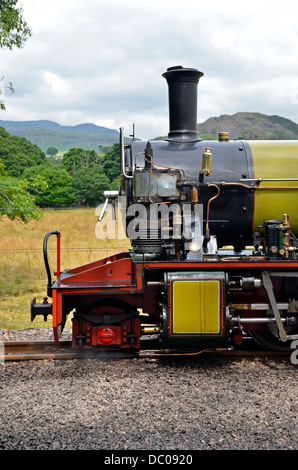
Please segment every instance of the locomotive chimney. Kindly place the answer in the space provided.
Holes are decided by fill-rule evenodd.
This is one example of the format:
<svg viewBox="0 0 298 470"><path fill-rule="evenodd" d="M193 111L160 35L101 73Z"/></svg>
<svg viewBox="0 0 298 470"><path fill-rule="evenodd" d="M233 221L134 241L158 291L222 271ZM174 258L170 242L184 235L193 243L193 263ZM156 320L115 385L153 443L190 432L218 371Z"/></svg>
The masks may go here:
<svg viewBox="0 0 298 470"><path fill-rule="evenodd" d="M181 66L169 67L166 72L162 75L167 80L169 92L169 111L170 129L167 140L177 142L193 142L201 140L197 130L197 87L199 80L204 74L196 69L184 68Z"/></svg>

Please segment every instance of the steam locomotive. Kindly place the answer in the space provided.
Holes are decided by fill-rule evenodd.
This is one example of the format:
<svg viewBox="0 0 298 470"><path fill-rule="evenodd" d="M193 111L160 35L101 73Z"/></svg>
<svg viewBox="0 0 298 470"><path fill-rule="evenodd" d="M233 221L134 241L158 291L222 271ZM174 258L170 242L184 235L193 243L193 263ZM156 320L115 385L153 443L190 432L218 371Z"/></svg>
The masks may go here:
<svg viewBox="0 0 298 470"><path fill-rule="evenodd" d="M72 312L72 346L83 350L136 352L142 349L158 351L164 354L179 353L196 353L206 349L238 347L248 337L252 338L264 348L289 351L293 340L298 339L298 216L297 204L298 184L298 141L258 141L230 140L228 131L219 133L218 140L203 141L197 132L197 103L198 83L203 73L195 69L176 66L168 68L163 75L168 85L170 130L165 140L140 141L133 136L129 145L124 145L124 131L120 128L120 164L121 182L118 191L105 191L105 202L98 224L105 224L104 212L118 201L118 223L123 223L125 234L131 241L131 248L127 251L72 269L61 271L59 255L60 232L49 232L44 239L44 256L48 279L47 295L52 298L52 302L37 303L35 298L31 306L31 320L37 315L52 315L54 338L59 341L68 316ZM47 243L50 235L56 235L58 248L56 280L52 281L47 255Z"/></svg>

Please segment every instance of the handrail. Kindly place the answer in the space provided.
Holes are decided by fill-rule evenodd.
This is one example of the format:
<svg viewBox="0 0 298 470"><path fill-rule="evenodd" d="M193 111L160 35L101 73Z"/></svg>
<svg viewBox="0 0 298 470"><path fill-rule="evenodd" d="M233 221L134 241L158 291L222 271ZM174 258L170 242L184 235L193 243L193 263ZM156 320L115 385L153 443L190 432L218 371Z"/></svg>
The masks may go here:
<svg viewBox="0 0 298 470"><path fill-rule="evenodd" d="M52 280L51 273L48 260L47 250L47 246L48 240L51 235L56 235L57 237L57 271L53 273L55 274L53 275L59 276L61 272L60 269L60 239L61 235L59 231L51 231L46 234L46 235L44 239L43 247L43 251L44 261L48 279L47 294L50 297L52 297Z"/></svg>
<svg viewBox="0 0 298 470"><path fill-rule="evenodd" d="M121 126L120 131L120 153L121 169L122 173L125 178L125 179L129 179L133 178L133 175L129 175L126 173L125 162L125 155L124 142L124 138L123 129Z"/></svg>

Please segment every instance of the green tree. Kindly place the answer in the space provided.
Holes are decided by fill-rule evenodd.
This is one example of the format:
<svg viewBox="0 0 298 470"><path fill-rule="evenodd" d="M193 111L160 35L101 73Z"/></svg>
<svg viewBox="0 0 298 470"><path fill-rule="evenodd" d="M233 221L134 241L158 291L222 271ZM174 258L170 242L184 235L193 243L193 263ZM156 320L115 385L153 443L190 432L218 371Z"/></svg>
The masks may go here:
<svg viewBox="0 0 298 470"><path fill-rule="evenodd" d="M101 171L90 168L79 168L76 173L73 183L73 189L76 197L76 201L81 205L96 206L103 201L103 192L109 188L109 181L106 175L101 172Z"/></svg>
<svg viewBox="0 0 298 470"><path fill-rule="evenodd" d="M31 30L24 19L22 14L23 12L22 8L17 7L18 0L0 0L0 48L11 49L12 51L13 47L22 48L27 39L32 35ZM0 87L0 95L2 92L1 88L8 88L13 94L14 90L10 81L9 86L4 86ZM0 110L6 110L4 100L0 98ZM4 77L0 80L2 81Z"/></svg>
<svg viewBox="0 0 298 470"><path fill-rule="evenodd" d="M0 127L0 157L4 164L5 164L7 173L11 176L17 177L21 177L25 168L28 167L44 163L46 160L45 154L35 145L23 137L12 136L2 127Z"/></svg>
<svg viewBox="0 0 298 470"><path fill-rule="evenodd" d="M48 147L47 151L46 149L46 154L52 156L54 156L58 154L58 149L54 147Z"/></svg>
<svg viewBox="0 0 298 470"><path fill-rule="evenodd" d="M73 189L76 198L76 202L81 205L95 206L103 200L103 191L109 189L110 183L109 178L106 176L102 166L102 157L93 150L86 150L79 148L73 148L63 155L63 166L73 178Z"/></svg>
<svg viewBox="0 0 298 470"><path fill-rule="evenodd" d="M0 96L2 93L2 89L9 89L11 93L13 93L16 91L13 88L11 81L8 86L3 85L1 86L0 87ZM1 110L5 110L6 109L5 105L4 100L0 98L0 108ZM3 82L4 78L4 76L3 76L0 81Z"/></svg>
<svg viewBox="0 0 298 470"><path fill-rule="evenodd" d="M63 155L63 166L73 178L73 187L77 202L80 204L86 204L90 206L96 205L103 200L103 191L109 189L117 189L119 185L120 165L119 144L115 144L111 150L107 152L104 156L100 155L93 150L86 150L79 148L73 148Z"/></svg>
<svg viewBox="0 0 298 470"><path fill-rule="evenodd" d="M0 5L0 47L3 48L13 49L13 47L22 48L27 39L31 36L32 32L27 23L23 17L23 11L21 7L19 9L17 6L18 0L1 0Z"/></svg>
<svg viewBox="0 0 298 470"><path fill-rule="evenodd" d="M111 183L114 182L114 186L115 184L115 180L119 185L120 169L120 146L117 142L116 144L114 144L112 149L105 154L103 161L103 170L106 175Z"/></svg>
<svg viewBox="0 0 298 470"><path fill-rule="evenodd" d="M102 171L102 164L101 166L102 158L93 150L86 150L79 148L73 148L63 155L63 164L67 171L75 178L77 171L81 169L81 168L90 169Z"/></svg>
<svg viewBox="0 0 298 470"><path fill-rule="evenodd" d="M5 171L5 164L0 160L0 218L5 215L11 220L20 220L27 224L32 219L37 220L42 217L42 211L36 206L34 198L28 191L29 183L27 180L21 180L17 178L9 176ZM37 182L32 180L32 191L34 186L37 188ZM38 183L39 188L42 187Z"/></svg>
<svg viewBox="0 0 298 470"><path fill-rule="evenodd" d="M75 196L72 185L73 183L73 179L64 168L58 167L50 163L48 163L43 165L33 166L24 170L23 176L29 183L29 189L32 194L36 193L36 191L33 185L36 180L37 175L45 181L47 185L47 189L41 193L37 193L35 196L36 204L43 207L63 206L72 205L75 201Z"/></svg>
<svg viewBox="0 0 298 470"><path fill-rule="evenodd" d="M21 155L8 139L9 134L2 128L0 128L0 217L6 215L12 220L19 219L26 223L32 219L39 219L42 215L40 209L35 205L34 198L28 191L29 183L25 179L21 180L15 177L22 173L21 167L24 161ZM23 12L22 8L17 6L18 0L0 0L0 48L13 49L13 47L22 48L25 42L31 35L31 30L24 19L22 14ZM42 182L32 181L31 191L36 190ZM0 95L3 88L8 88L13 94L14 90L11 81L8 86L4 86L0 87ZM5 111L5 105L4 100L0 98L0 109ZM15 162L19 158L18 165ZM13 167L19 166L19 170ZM7 172L4 170L7 166ZM42 158L42 154L38 157ZM22 142L26 146L26 143Z"/></svg>

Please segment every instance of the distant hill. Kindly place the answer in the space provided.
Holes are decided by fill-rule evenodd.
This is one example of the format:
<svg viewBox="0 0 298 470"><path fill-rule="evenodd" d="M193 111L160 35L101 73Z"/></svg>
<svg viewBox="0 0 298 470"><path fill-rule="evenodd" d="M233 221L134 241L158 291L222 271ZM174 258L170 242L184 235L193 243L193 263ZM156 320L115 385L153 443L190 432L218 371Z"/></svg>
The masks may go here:
<svg viewBox="0 0 298 470"><path fill-rule="evenodd" d="M91 123L86 123L73 126L64 126L52 121L47 120L27 121L10 121L0 120L0 127L4 127L6 131L13 135L24 137L45 152L50 147L56 147L60 154L65 152L72 148L82 148L90 150L98 150L105 147L112 147L114 143L119 143L119 133L117 130L99 126ZM198 128L199 134L202 139L217 139L219 132L226 131L230 133L230 139L263 140L298 140L298 124L288 119L275 115L271 116L259 113L239 112L233 115L229 115L225 114L218 117L211 117L202 123L198 124ZM158 137L161 139L166 137Z"/></svg>
<svg viewBox="0 0 298 470"><path fill-rule="evenodd" d="M114 143L119 142L119 133L117 130L99 126L91 123L86 123L73 126L63 126L55 122L46 120L28 121L8 121L0 120L0 126L12 135L24 137L36 145L46 153L47 147L56 147L60 153L66 152L71 148L81 148L98 151L100 147L112 147Z"/></svg>
<svg viewBox="0 0 298 470"><path fill-rule="evenodd" d="M272 116L259 113L239 112L233 115L227 115L225 114L218 117L212 117L203 122L198 125L198 131L201 138L206 139L218 139L218 133L227 131L230 135L230 139L237 139L242 138L248 140L298 140L298 124L288 119L275 115Z"/></svg>

